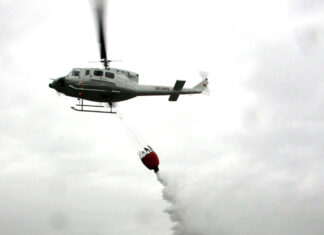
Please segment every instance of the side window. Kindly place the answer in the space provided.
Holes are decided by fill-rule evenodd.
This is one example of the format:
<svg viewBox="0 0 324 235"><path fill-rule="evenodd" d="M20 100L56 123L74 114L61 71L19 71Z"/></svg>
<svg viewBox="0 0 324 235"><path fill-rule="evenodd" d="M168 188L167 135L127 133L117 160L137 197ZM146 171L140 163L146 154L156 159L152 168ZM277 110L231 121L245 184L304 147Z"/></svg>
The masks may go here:
<svg viewBox="0 0 324 235"><path fill-rule="evenodd" d="M79 76L80 75L80 71L74 70L72 75L75 76Z"/></svg>
<svg viewBox="0 0 324 235"><path fill-rule="evenodd" d="M114 79L115 75L114 73L109 72L105 72L105 77L109 78Z"/></svg>
<svg viewBox="0 0 324 235"><path fill-rule="evenodd" d="M89 75L90 74L90 70L86 70L85 75Z"/></svg>
<svg viewBox="0 0 324 235"><path fill-rule="evenodd" d="M94 70L94 75L97 76L103 76L103 71L98 70Z"/></svg>

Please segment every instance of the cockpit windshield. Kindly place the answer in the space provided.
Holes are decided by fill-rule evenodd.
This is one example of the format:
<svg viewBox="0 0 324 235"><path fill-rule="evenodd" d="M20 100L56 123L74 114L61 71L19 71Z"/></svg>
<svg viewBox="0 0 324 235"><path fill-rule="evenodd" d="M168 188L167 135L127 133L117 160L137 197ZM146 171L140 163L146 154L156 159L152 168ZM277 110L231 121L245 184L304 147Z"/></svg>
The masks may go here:
<svg viewBox="0 0 324 235"><path fill-rule="evenodd" d="M80 71L76 70L73 71L73 76L79 76L80 75Z"/></svg>

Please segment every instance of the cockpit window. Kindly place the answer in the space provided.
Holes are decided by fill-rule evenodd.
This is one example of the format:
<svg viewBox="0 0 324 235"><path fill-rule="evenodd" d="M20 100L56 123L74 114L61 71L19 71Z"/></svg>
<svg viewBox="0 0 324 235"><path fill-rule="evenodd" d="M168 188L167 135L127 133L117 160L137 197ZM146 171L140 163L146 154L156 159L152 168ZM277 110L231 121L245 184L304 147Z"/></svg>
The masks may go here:
<svg viewBox="0 0 324 235"><path fill-rule="evenodd" d="M98 70L94 70L94 75L97 76L103 76L103 71Z"/></svg>
<svg viewBox="0 0 324 235"><path fill-rule="evenodd" d="M105 77L109 78L114 79L115 75L114 73L109 72L105 72Z"/></svg>
<svg viewBox="0 0 324 235"><path fill-rule="evenodd" d="M79 76L80 75L80 71L74 70L72 75L75 76Z"/></svg>

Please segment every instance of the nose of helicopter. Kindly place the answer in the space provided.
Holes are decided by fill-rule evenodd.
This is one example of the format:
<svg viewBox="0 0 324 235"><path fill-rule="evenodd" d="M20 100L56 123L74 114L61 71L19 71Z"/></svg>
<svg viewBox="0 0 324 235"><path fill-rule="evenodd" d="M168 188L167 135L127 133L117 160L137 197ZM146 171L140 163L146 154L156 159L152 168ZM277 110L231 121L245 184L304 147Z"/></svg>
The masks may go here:
<svg viewBox="0 0 324 235"><path fill-rule="evenodd" d="M62 89L65 87L65 77L61 77L57 79L56 79L48 85L50 86L48 87L55 89L55 90Z"/></svg>
<svg viewBox="0 0 324 235"><path fill-rule="evenodd" d="M55 89L57 81L56 80L58 79L50 79L53 80L50 84L49 82L49 87Z"/></svg>

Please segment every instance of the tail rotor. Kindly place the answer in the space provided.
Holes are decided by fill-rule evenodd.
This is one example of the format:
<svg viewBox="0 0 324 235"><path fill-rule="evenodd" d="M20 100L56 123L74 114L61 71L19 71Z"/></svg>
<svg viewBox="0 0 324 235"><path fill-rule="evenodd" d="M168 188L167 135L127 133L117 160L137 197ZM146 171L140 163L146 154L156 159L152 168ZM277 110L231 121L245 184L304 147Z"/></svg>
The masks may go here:
<svg viewBox="0 0 324 235"><path fill-rule="evenodd" d="M209 76L208 72L202 71L200 71L199 74L201 78L203 81L202 80L201 84L203 88L203 90L201 94L208 95L210 95L210 91L208 85L209 81L208 83L208 74Z"/></svg>

